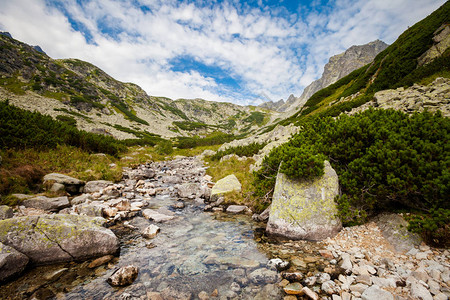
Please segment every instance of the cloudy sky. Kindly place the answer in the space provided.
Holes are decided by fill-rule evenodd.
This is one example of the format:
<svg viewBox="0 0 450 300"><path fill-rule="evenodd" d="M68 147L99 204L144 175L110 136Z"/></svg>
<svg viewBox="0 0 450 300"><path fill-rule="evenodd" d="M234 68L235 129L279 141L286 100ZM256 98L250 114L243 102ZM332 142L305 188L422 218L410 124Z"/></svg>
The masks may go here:
<svg viewBox="0 0 450 300"><path fill-rule="evenodd" d="M279 100L292 94L299 96L305 87L320 76L329 57L343 51L353 45L360 45L378 39L391 43L406 29L438 8L446 0L321 0L277 1L259 0L255 1L221 0L212 1L194 0L187 1L155 0L0 0L0 30L10 32L14 38L32 45L39 45L51 58L77 58L91 62L121 81L137 83L150 95L176 98L201 98L209 100L233 102L239 104L259 104L263 99Z"/></svg>

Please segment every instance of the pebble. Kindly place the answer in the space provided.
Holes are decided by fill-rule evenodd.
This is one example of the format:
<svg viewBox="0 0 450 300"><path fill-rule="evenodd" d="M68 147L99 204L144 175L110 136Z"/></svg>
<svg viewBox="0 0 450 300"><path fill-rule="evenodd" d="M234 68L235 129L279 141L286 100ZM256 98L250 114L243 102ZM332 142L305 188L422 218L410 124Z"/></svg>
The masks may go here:
<svg viewBox="0 0 450 300"><path fill-rule="evenodd" d="M283 290L284 290L286 294L291 295L301 295L304 293L303 288L303 287L300 283L296 282L295 283L291 283L286 286L285 286Z"/></svg>

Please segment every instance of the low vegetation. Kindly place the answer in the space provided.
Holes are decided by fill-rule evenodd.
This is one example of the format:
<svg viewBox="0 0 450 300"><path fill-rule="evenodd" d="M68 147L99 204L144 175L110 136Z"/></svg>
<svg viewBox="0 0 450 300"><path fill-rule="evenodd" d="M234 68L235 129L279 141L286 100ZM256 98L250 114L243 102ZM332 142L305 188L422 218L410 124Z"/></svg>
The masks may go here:
<svg viewBox="0 0 450 300"><path fill-rule="evenodd" d="M32 112L15 107L9 104L8 101L0 101L0 118L2 121L0 124L0 149L8 149L12 148L19 149L31 148L40 149L48 149L55 148L59 145L65 145L77 147L88 152L100 152L109 154L114 156L118 156L120 152L125 151L125 146L111 137L81 131L65 122L58 121L37 112Z"/></svg>
<svg viewBox="0 0 450 300"><path fill-rule="evenodd" d="M450 121L439 113L433 114L426 112L409 116L401 112L390 110L376 110L372 109L351 117L344 115L335 120L330 117L317 117L303 123L303 129L289 142L275 149L264 160L262 169L256 173L255 186L259 197L268 196L273 189L278 168L292 178L312 178L323 174L323 160L328 159L339 175L342 196L337 199L341 219L347 226L367 221L367 217L386 210L405 209L422 212L426 215L430 215L432 210L438 211L443 210L447 217L450 208L447 198L450 191L450 156L450 146L446 141L450 140ZM430 218L426 221L432 223L435 218ZM417 224L416 229L426 227Z"/></svg>
<svg viewBox="0 0 450 300"><path fill-rule="evenodd" d="M232 154L236 154L238 156L243 156L250 157L259 152L267 143L251 143L251 144L243 146L239 146L227 148L226 150L218 151L212 157L211 155L211 160L219 160L226 155Z"/></svg>
<svg viewBox="0 0 450 300"><path fill-rule="evenodd" d="M224 161L212 160L210 157L205 159L208 164L207 174L211 176L213 181L216 181L226 176L233 174L237 177L242 186L241 192L234 192L226 195L225 200L227 204L240 204L247 205L255 209L260 209L259 204L252 185L253 177L252 173L250 171L250 165L254 163L254 160L250 158L242 161L234 157Z"/></svg>
<svg viewBox="0 0 450 300"><path fill-rule="evenodd" d="M177 148L184 149L193 148L201 146L208 146L217 145L232 141L236 138L234 135L220 132L213 132L205 137L201 137L197 136L193 137L178 137L175 145Z"/></svg>

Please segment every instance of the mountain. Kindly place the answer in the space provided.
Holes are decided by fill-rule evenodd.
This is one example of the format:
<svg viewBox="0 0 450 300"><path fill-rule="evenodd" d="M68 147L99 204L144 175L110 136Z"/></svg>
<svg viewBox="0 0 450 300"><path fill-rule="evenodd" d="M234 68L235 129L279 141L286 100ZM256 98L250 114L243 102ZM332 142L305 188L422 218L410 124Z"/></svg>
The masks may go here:
<svg viewBox="0 0 450 300"><path fill-rule="evenodd" d="M321 77L307 86L300 97L286 102L286 105L281 107L279 111L285 111L296 110L300 108L313 94L335 82L359 68L373 61L376 55L388 47L388 45L382 41L376 40L364 45L352 46L344 52L331 57L325 66L324 71Z"/></svg>
<svg viewBox="0 0 450 300"><path fill-rule="evenodd" d="M273 101L268 101L263 103L257 106L264 108L270 109L271 110L278 111L280 107L284 106L285 105L285 101L282 99L279 100L275 102ZM294 96L292 95L291 95L292 97Z"/></svg>
<svg viewBox="0 0 450 300"><path fill-rule="evenodd" d="M217 131L236 134L244 134L263 126L271 117L271 113L266 109L254 107L246 107L228 103L213 102L200 99L185 99L173 100L168 98L150 96L136 84L120 82L92 64L76 59L51 59L39 46L30 46L14 39L7 33L1 33L0 38L0 100L9 99L11 104L30 110L35 110L59 119L73 119L79 129L110 134L121 139L141 137L144 135L155 134L165 137L204 135Z"/></svg>
<svg viewBox="0 0 450 300"><path fill-rule="evenodd" d="M375 93L384 90L410 87L416 84L430 84L438 77L450 77L450 52L449 48L450 20L450 2L447 2L436 11L401 34L397 40L377 55L372 62L354 71L335 82L311 95L302 106L303 99L295 104L298 108L294 115L276 124L284 124L297 123L306 117L314 115L329 116L335 116L353 109L373 100ZM389 101L401 100L393 98ZM310 94L309 90L303 93Z"/></svg>

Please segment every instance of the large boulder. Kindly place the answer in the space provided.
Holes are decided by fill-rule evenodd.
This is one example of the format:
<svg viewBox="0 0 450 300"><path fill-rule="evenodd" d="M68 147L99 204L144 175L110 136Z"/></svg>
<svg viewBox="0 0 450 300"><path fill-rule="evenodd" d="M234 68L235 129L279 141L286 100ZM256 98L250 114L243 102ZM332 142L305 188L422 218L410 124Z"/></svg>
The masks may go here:
<svg viewBox="0 0 450 300"><path fill-rule="evenodd" d="M46 211L51 211L55 212L70 206L70 204L67 196L57 197L53 198L49 198L45 196L39 196L35 197L23 200L24 201L20 204L28 208L32 208L39 209Z"/></svg>
<svg viewBox="0 0 450 300"><path fill-rule="evenodd" d="M225 177L217 181L213 187L211 191L211 202L216 201L219 197L224 195L224 194L236 191L238 192L241 191L241 184L237 178L234 174Z"/></svg>
<svg viewBox="0 0 450 300"><path fill-rule="evenodd" d="M107 187L114 184L112 183L114 182L103 180L98 180L94 181L89 181L85 184L84 189L84 193L93 193L98 192Z"/></svg>
<svg viewBox="0 0 450 300"><path fill-rule="evenodd" d="M81 192L85 182L67 175L56 173L52 173L45 175L43 179L45 185L50 186L54 183L56 183L64 185L67 192L71 194L78 194Z"/></svg>
<svg viewBox="0 0 450 300"><path fill-rule="evenodd" d="M338 178L336 173L328 161L325 161L324 176L311 180L296 180L288 178L285 174L278 172L269 218L266 230L271 234L285 237L291 239L321 240L335 235L342 229L342 225L337 215L337 210L334 199L339 193L339 187Z"/></svg>
<svg viewBox="0 0 450 300"><path fill-rule="evenodd" d="M24 270L29 260L27 256L8 246L7 246L0 242L0 282L1 282L9 278L19 274Z"/></svg>
<svg viewBox="0 0 450 300"><path fill-rule="evenodd" d="M8 219L0 221L0 242L11 247L24 254L30 259L30 262L37 265L84 259L116 253L119 248L119 243L118 239L111 230L102 227L104 220L103 218L93 218L85 216L69 215L48 215L21 217Z"/></svg>

